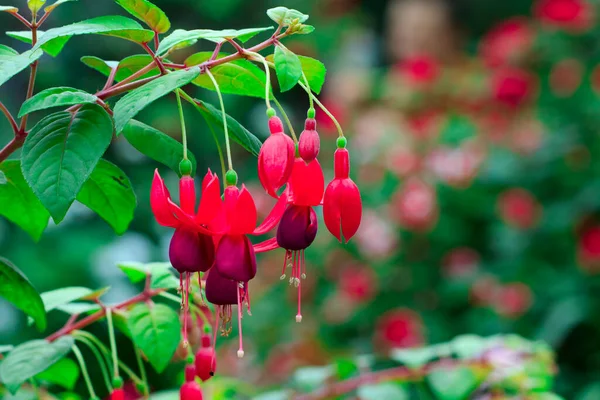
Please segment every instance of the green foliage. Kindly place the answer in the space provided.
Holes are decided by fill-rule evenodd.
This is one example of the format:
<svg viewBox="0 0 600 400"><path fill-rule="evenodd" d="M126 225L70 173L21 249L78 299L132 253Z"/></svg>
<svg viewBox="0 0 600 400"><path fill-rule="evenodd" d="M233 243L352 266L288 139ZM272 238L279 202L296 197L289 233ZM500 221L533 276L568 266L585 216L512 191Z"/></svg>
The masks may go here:
<svg viewBox="0 0 600 400"><path fill-rule="evenodd" d="M27 0L27 5L33 15L37 14L39 10L43 7L46 1L47 0Z"/></svg>
<svg viewBox="0 0 600 400"><path fill-rule="evenodd" d="M357 394L361 400L379 400L383 399L406 400L410 400L410 394L400 385L395 383L387 382L385 383L368 385L364 385L358 388Z"/></svg>
<svg viewBox="0 0 600 400"><path fill-rule="evenodd" d="M77 381L79 377L79 367L74 361L68 358L64 358L59 361L49 367L49 368L35 376L36 380L52 384L58 385L68 390L74 390Z"/></svg>
<svg viewBox="0 0 600 400"><path fill-rule="evenodd" d="M69 353L74 343L74 339L70 336L64 336L54 342L50 343L45 340L35 340L23 343L12 350L0 364L0 379L11 393L14 394L24 382L42 372L60 360Z"/></svg>
<svg viewBox="0 0 600 400"><path fill-rule="evenodd" d="M266 75L264 71L248 60L235 60L230 62L212 67L211 72L219 85L219 89L223 93L265 98ZM191 66L200 64L208 60L211 56L213 52L201 52L192 55L185 60L185 65ZM215 91L215 87L211 79L205 74L201 74L192 82L195 84L204 88ZM225 57L228 54L220 53L217 58Z"/></svg>
<svg viewBox="0 0 600 400"><path fill-rule="evenodd" d="M0 56L0 86L2 85L15 75L23 70L38 59L43 55L43 51L37 50L30 50L18 55Z"/></svg>
<svg viewBox="0 0 600 400"><path fill-rule="evenodd" d="M35 241L39 240L47 225L50 215L28 185L23 176L21 169L20 161L16 160L8 160L0 163L0 172L3 178L0 182L0 215L2 215L26 231Z"/></svg>
<svg viewBox="0 0 600 400"><path fill-rule="evenodd" d="M65 3L75 1L79 1L77 0L58 0L56 1L50 5L46 6L44 9L45 13L49 13L59 6Z"/></svg>
<svg viewBox="0 0 600 400"><path fill-rule="evenodd" d="M294 9L289 9L285 7L281 6L267 10L267 15L275 22L280 25L285 26L291 25L295 21L302 23L306 21L310 17Z"/></svg>
<svg viewBox="0 0 600 400"><path fill-rule="evenodd" d="M135 262L122 262L117 265L127 276L132 283L139 283L144 281L149 274L151 278L150 288L154 289L175 289L179 287L179 281L172 273L172 268L170 263L150 263L146 264Z"/></svg>
<svg viewBox="0 0 600 400"><path fill-rule="evenodd" d="M117 234L124 234L133 218L137 201L131 183L123 171L112 163L101 159L77 196L77 200L91 209L99 215L111 225Z"/></svg>
<svg viewBox="0 0 600 400"><path fill-rule="evenodd" d="M129 143L141 153L160 163L164 164L174 171L179 172L179 164L182 158L183 151L183 147L181 143L169 136L150 126L135 120L130 120L123 130L122 133ZM192 163L192 172L196 171L196 160L193 154L188 150L188 155L189 159Z"/></svg>
<svg viewBox="0 0 600 400"><path fill-rule="evenodd" d="M157 6L146 0L116 0L116 2L132 15L143 21L154 31L158 33L165 33L170 29L171 25L169 20L165 13Z"/></svg>
<svg viewBox="0 0 600 400"><path fill-rule="evenodd" d="M115 104L114 111L114 116L116 133L119 134L130 120L149 104L176 89L187 84L199 75L201 69L194 67L187 70L180 70L158 78L137 89L130 92L122 98Z"/></svg>
<svg viewBox="0 0 600 400"><path fill-rule="evenodd" d="M22 164L23 175L33 190L57 223L61 221L83 185L88 179L100 158L110 143L112 137L113 127L111 118L102 107L89 104L72 113L66 112L58 112L50 115L40 121L31 131L27 137L23 147Z"/></svg>
<svg viewBox="0 0 600 400"><path fill-rule="evenodd" d="M253 155L258 156L259 151L262 144L259 139L233 118L227 115L227 121L230 137ZM195 105L207 122L209 124L222 129L222 112L210 104L197 99Z"/></svg>
<svg viewBox="0 0 600 400"><path fill-rule="evenodd" d="M54 57L56 57L63 49L66 44L70 39L69 35L64 37L59 37L51 40L46 43L41 47L43 51ZM32 35L31 31L7 31L6 35L10 37L18 40L25 43L32 44ZM39 37L43 35L44 31L38 29L37 33Z"/></svg>
<svg viewBox="0 0 600 400"><path fill-rule="evenodd" d="M144 354L150 363L158 372L162 372L169 363L180 341L180 332L181 328L178 314L170 308L162 304L155 304L151 306L144 304L138 304L129 312L128 319L128 328L131 333L133 342Z"/></svg>
<svg viewBox="0 0 600 400"><path fill-rule="evenodd" d="M78 89L66 87L56 87L41 91L23 103L18 115L19 118L32 112L54 107L67 106L79 104L94 104L99 99L95 96L84 91Z"/></svg>
<svg viewBox="0 0 600 400"><path fill-rule="evenodd" d="M114 67L118 69L115 75L115 80L119 82L127 78L145 67L152 62L152 57L146 54L128 56L119 62L109 61L105 61L93 56L85 56L80 59L83 63L108 77ZM160 74L157 66L145 74L135 80L143 79Z"/></svg>
<svg viewBox="0 0 600 400"><path fill-rule="evenodd" d="M318 94L320 93L324 83L327 70L324 64L318 60L309 57L297 55L297 56L300 61L302 70L307 78L309 85L312 91Z"/></svg>
<svg viewBox="0 0 600 400"><path fill-rule="evenodd" d="M91 289L82 287L66 287L42 293L41 296L47 313L57 308L70 303L74 301L84 299L94 293Z"/></svg>
<svg viewBox="0 0 600 400"><path fill-rule="evenodd" d="M459 366L457 367L439 367L428 373L427 380L432 390L440 400L465 400L469 398L471 394L477 387L479 383L475 374L470 368Z"/></svg>
<svg viewBox="0 0 600 400"><path fill-rule="evenodd" d="M42 299L25 275L15 266L10 261L0 257L0 296L2 297L33 318L36 323L37 328L42 331L46 328L46 313Z"/></svg>
<svg viewBox="0 0 600 400"><path fill-rule="evenodd" d="M11 6L0 6L0 12L5 12L14 13L18 12L18 8Z"/></svg>
<svg viewBox="0 0 600 400"><path fill-rule="evenodd" d="M274 59L275 68L281 92L289 90L295 86L302 76L302 65L298 56L283 46L275 46Z"/></svg>
<svg viewBox="0 0 600 400"><path fill-rule="evenodd" d="M0 57L18 55L18 52L8 46L2 45L0 45Z"/></svg>

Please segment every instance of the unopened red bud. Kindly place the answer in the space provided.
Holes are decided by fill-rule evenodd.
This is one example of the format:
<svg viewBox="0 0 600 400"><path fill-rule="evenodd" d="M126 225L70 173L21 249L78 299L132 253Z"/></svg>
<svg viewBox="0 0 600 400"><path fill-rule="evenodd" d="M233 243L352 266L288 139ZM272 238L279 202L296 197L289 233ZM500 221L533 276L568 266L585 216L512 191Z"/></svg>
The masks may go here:
<svg viewBox="0 0 600 400"><path fill-rule="evenodd" d="M268 122L270 133L274 134L276 133L283 132L283 124L280 118L275 116L270 118Z"/></svg>
<svg viewBox="0 0 600 400"><path fill-rule="evenodd" d="M349 156L349 151L345 148L339 148L335 151L334 158L334 170L335 178L343 179L348 178L349 174L350 165Z"/></svg>
<svg viewBox="0 0 600 400"><path fill-rule="evenodd" d="M187 364L185 368L185 381L188 382L192 381L195 379L196 375L196 368L194 364Z"/></svg>
<svg viewBox="0 0 600 400"><path fill-rule="evenodd" d="M211 346L211 339L210 335L206 334L203 334L201 338L201 344L203 348L206 348Z"/></svg>

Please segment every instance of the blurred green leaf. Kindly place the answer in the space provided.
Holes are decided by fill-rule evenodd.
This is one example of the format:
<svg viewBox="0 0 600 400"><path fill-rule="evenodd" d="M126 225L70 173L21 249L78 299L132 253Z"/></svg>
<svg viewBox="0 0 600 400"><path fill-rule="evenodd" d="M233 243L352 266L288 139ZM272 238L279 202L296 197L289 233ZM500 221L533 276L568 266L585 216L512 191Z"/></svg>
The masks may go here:
<svg viewBox="0 0 600 400"><path fill-rule="evenodd" d="M42 50L53 57L55 57L61 52L68 41L69 41L70 37L60 37L49 41L42 46ZM26 31L7 31L6 34L8 36L26 43L31 44L32 42L32 34L30 30ZM44 34L44 31L38 29L37 33L39 37Z"/></svg>
<svg viewBox="0 0 600 400"><path fill-rule="evenodd" d="M587 298L577 296L563 299L549 307L550 311L539 328L537 338L546 342L555 348L559 347L562 342L573 328L587 317L589 308Z"/></svg>
<svg viewBox="0 0 600 400"><path fill-rule="evenodd" d="M359 370L358 366L354 360L350 359L339 359L335 361L337 376L339 380L344 380L358 374Z"/></svg>
<svg viewBox="0 0 600 400"><path fill-rule="evenodd" d="M287 26L291 24L295 20L300 23L304 23L309 17L309 16L298 11L294 9L289 9L285 7L281 6L273 8L267 10L267 14L272 20L278 24L283 26Z"/></svg>
<svg viewBox="0 0 600 400"><path fill-rule="evenodd" d="M137 202L136 197L129 179L122 170L115 165L103 159L101 159L77 196L77 200L88 207L95 212L111 225L117 234L121 235L126 231L133 218Z"/></svg>
<svg viewBox="0 0 600 400"><path fill-rule="evenodd" d="M409 400L410 396L406 389L399 384L390 382L370 385L363 385L357 389L357 394L360 400L381 400L385 399L404 400Z"/></svg>
<svg viewBox="0 0 600 400"><path fill-rule="evenodd" d="M23 229L37 242L46 228L48 223L50 214L35 195L25 180L22 173L20 161L16 160L8 160L0 163L0 172L3 178L3 182L0 182L0 215L2 215Z"/></svg>
<svg viewBox="0 0 600 400"><path fill-rule="evenodd" d="M47 13L51 12L60 5L69 2L76 1L78 0L58 0L53 3L54 4L49 5L44 8L45 13Z"/></svg>
<svg viewBox="0 0 600 400"><path fill-rule="evenodd" d="M487 347L487 343L486 340L476 335L466 334L455 337L451 342L451 346L453 351L457 355L459 359L467 360L477 358L484 352Z"/></svg>
<svg viewBox="0 0 600 400"><path fill-rule="evenodd" d="M170 29L171 25L169 20L165 13L157 6L146 0L116 0L116 2L128 12L137 18L143 21L154 31L160 33L165 33Z"/></svg>
<svg viewBox="0 0 600 400"><path fill-rule="evenodd" d="M73 301L82 299L95 292L90 289L83 287L66 287L42 293L41 295L45 308L46 312L53 310L60 306L71 303Z"/></svg>
<svg viewBox="0 0 600 400"><path fill-rule="evenodd" d="M44 308L43 300L24 274L7 259L0 257L0 296L5 299L30 316L35 320L37 328L42 332L46 327L46 312Z"/></svg>
<svg viewBox="0 0 600 400"><path fill-rule="evenodd" d="M12 350L0 364L0 379L8 389L10 393L14 394L24 382L45 370L60 360L70 352L75 340L70 336L64 336L51 343L44 340L35 340L23 343Z"/></svg>
<svg viewBox="0 0 600 400"><path fill-rule="evenodd" d="M311 25L302 25L299 29L295 31L295 33L300 34L309 34L315 31L315 27Z"/></svg>
<svg viewBox="0 0 600 400"><path fill-rule="evenodd" d="M454 367L439 367L429 372L427 376L427 380L432 390L440 400L464 400L469 399L471 394L478 387L478 380L472 370L467 367L459 366Z"/></svg>
<svg viewBox="0 0 600 400"><path fill-rule="evenodd" d="M69 390L73 390L79 377L79 366L72 360L67 358L63 358L44 371L36 375L34 379L57 385Z"/></svg>
<svg viewBox="0 0 600 400"><path fill-rule="evenodd" d="M162 288L167 289L174 289L179 287L179 282L172 272L172 267L170 263L147 263L147 264L136 262L122 262L117 264L117 265L127 276L132 283L138 283L144 281L147 275L151 275L151 288L156 289Z"/></svg>
<svg viewBox="0 0 600 400"><path fill-rule="evenodd" d="M141 153L167 166L176 173L180 174L179 167L182 158L183 150L182 144L178 141L158 130L150 126L135 120L130 120L123 130L122 133L129 143ZM193 154L188 149L188 157L192 164L192 176L196 170L196 160Z"/></svg>
<svg viewBox="0 0 600 400"><path fill-rule="evenodd" d="M395 361L399 362L405 365L410 368L417 369L423 366L433 359L437 357L436 351L429 347L423 347L425 348L403 349L393 349L390 354L390 358Z"/></svg>
<svg viewBox="0 0 600 400"><path fill-rule="evenodd" d="M296 55L288 49L281 46L276 46L275 49L273 58L280 89L283 92L287 91L294 87L302 76L302 65L297 55Z"/></svg>
<svg viewBox="0 0 600 400"><path fill-rule="evenodd" d="M64 304L56 307L56 309L64 312L71 315L76 314L85 314L98 311L102 308L97 304L77 302L71 302L73 303Z"/></svg>
<svg viewBox="0 0 600 400"><path fill-rule="evenodd" d="M10 351L15 347L11 345L0 345L0 354L6 353Z"/></svg>
<svg viewBox="0 0 600 400"><path fill-rule="evenodd" d="M66 106L70 105L94 103L99 99L96 96L75 88L65 87L55 87L43 90L24 102L19 112L18 117L20 118L32 112L49 108L54 107Z"/></svg>
<svg viewBox="0 0 600 400"><path fill-rule="evenodd" d="M61 221L84 184L91 174L100 158L112 140L113 128L112 120L103 108L97 105L88 104L83 106L75 112L58 112L45 117L32 128L24 143L22 157L22 166L23 174L33 191L49 211L56 223Z"/></svg>
<svg viewBox="0 0 600 400"><path fill-rule="evenodd" d="M14 13L18 12L18 8L11 6L0 6L0 12L7 12Z"/></svg>
<svg viewBox="0 0 600 400"><path fill-rule="evenodd" d="M0 57L7 56L12 56L20 54L15 50L8 46L2 45L0 43Z"/></svg>
<svg viewBox="0 0 600 400"><path fill-rule="evenodd" d="M114 116L116 133L119 134L130 120L149 104L178 88L185 85L193 80L200 72L199 67L194 67L188 70L180 70L158 78L128 93L117 102L114 107Z"/></svg>
<svg viewBox="0 0 600 400"><path fill-rule="evenodd" d="M32 14L36 15L41 8L45 4L46 0L27 0L27 4Z"/></svg>
<svg viewBox="0 0 600 400"><path fill-rule="evenodd" d="M18 55L0 56L0 86L9 80L9 79L23 70L38 59L43 55L43 51L37 50L38 51L30 50Z"/></svg>
<svg viewBox="0 0 600 400"><path fill-rule="evenodd" d="M294 383L301 391L306 392L314 390L323 385L325 381L335 374L335 370L330 366L323 367L303 367L298 369L294 372L293 379Z"/></svg>
<svg viewBox="0 0 600 400"><path fill-rule="evenodd" d="M168 365L180 342L180 334L181 328L178 314L170 308L162 304L155 304L150 307L145 304L138 304L129 312L128 319L128 326L131 333L134 344L143 352L157 372L162 372Z"/></svg>

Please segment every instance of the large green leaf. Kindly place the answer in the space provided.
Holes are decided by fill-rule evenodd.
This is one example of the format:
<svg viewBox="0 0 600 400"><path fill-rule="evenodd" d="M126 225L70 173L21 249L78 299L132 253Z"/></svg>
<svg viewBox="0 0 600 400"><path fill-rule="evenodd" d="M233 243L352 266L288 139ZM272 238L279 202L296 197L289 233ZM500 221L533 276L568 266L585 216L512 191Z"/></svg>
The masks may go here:
<svg viewBox="0 0 600 400"><path fill-rule="evenodd" d="M301 67L309 83L311 90L316 93L319 94L322 89L323 85L325 81L326 72L326 68L324 64L318 60L309 57L297 55L297 56L300 61ZM266 57L267 61L273 62L273 55L269 55ZM304 83L303 77L300 81Z"/></svg>
<svg viewBox="0 0 600 400"><path fill-rule="evenodd" d="M199 75L200 70L197 66L186 70L180 70L158 78L128 93L115 104L114 111L114 116L116 133L119 134L125 126L135 115L149 104L176 89L190 82Z"/></svg>
<svg viewBox="0 0 600 400"><path fill-rule="evenodd" d="M94 293L91 289L83 287L67 287L42 293L41 297L43 301L46 312L53 310L63 305L68 304L76 300L84 299Z"/></svg>
<svg viewBox="0 0 600 400"><path fill-rule="evenodd" d="M0 86L9 80L9 79L23 70L38 59L43 55L43 51L39 50L38 51L30 50L18 55L0 56Z"/></svg>
<svg viewBox="0 0 600 400"><path fill-rule="evenodd" d="M69 390L73 390L79 377L79 368L76 362L68 358L63 358L44 371L36 375L34 379L49 383L58 385Z"/></svg>
<svg viewBox="0 0 600 400"><path fill-rule="evenodd" d="M27 3L30 10L33 15L36 15L41 8L42 8L46 1L47 0L27 0Z"/></svg>
<svg viewBox="0 0 600 400"><path fill-rule="evenodd" d="M152 40L154 36L154 32L142 28L140 24L133 20L122 16L102 16L60 27L51 29L47 31L39 37L37 42L33 49L38 49L44 44L59 37L68 37L87 34L100 34L118 37L140 43L144 43Z"/></svg>
<svg viewBox="0 0 600 400"><path fill-rule="evenodd" d="M362 400L381 400L385 399L404 400L409 400L410 396L408 391L398 383L388 382L370 385L364 385L358 388L357 393L358 397Z"/></svg>
<svg viewBox="0 0 600 400"><path fill-rule="evenodd" d="M283 92L289 90L294 87L302 76L302 66L298 56L286 48L277 45L274 52L274 60L275 68L281 91Z"/></svg>
<svg viewBox="0 0 600 400"><path fill-rule="evenodd" d="M114 79L118 82L122 81L143 68L153 61L152 57L146 54L128 56L119 62L111 61L106 61L96 57L90 56L85 56L81 58L81 61L88 66L107 76L110 74L113 68L118 68ZM158 67L155 68L137 79L142 79L153 76L159 75Z"/></svg>
<svg viewBox="0 0 600 400"><path fill-rule="evenodd" d="M471 399L470 395L478 386L478 381L473 371L467 367L459 366L455 367L441 367L433 370L427 375L427 380L432 390L440 400L462 400Z"/></svg>
<svg viewBox="0 0 600 400"><path fill-rule="evenodd" d="M146 0L116 0L116 2L132 15L146 23L154 31L161 33L165 33L170 29L171 25L169 20L165 13L157 6Z"/></svg>
<svg viewBox="0 0 600 400"><path fill-rule="evenodd" d="M111 118L101 106L89 104L84 106L75 112L58 112L50 115L43 119L32 129L27 137L23 147L22 166L23 173L30 186L57 223L61 221L83 185L88 179L100 158L110 143L112 138L113 127Z"/></svg>
<svg viewBox="0 0 600 400"><path fill-rule="evenodd" d="M159 55L163 55L173 48L181 48L184 46L191 45L201 38L215 42L221 42L227 39L232 39L236 38L244 43L261 32L272 29L272 27L264 27L262 28L251 28L239 30L234 30L230 29L217 31L208 29L199 29L187 31L187 30L178 29L173 32L162 40L156 53Z"/></svg>
<svg viewBox="0 0 600 400"><path fill-rule="evenodd" d="M231 138L245 149L254 155L258 156L262 143L256 136L251 133L231 116L227 115L226 118L229 134ZM216 108L210 104L199 100L194 100L197 102L196 107L201 113L207 122L208 123L223 130L222 115L222 111Z"/></svg>
<svg viewBox="0 0 600 400"><path fill-rule="evenodd" d="M25 275L15 266L10 261L0 257L0 296L4 298L11 303L34 319L39 330L44 330L46 327L46 314L42 299Z"/></svg>
<svg viewBox="0 0 600 400"><path fill-rule="evenodd" d="M12 56L20 54L15 50L8 46L2 45L0 43L0 57L5 56Z"/></svg>
<svg viewBox="0 0 600 400"><path fill-rule="evenodd" d="M111 225L117 234L124 234L133 218L136 205L136 197L131 185L130 181L123 171L113 164L105 160L101 159L96 166L90 177L85 183L77 196L77 200L88 207L99 215Z"/></svg>
<svg viewBox="0 0 600 400"><path fill-rule="evenodd" d="M211 68L211 72L219 85L219 90L224 93L251 96L265 98L266 75L264 71L248 60L235 60L225 64L219 65ZM200 52L189 57L184 61L187 66L197 65L208 60L211 56L213 52ZM210 90L215 90L215 86L209 76L205 74L200 74L192 83ZM226 54L219 54L218 59L228 55Z"/></svg>
<svg viewBox="0 0 600 400"><path fill-rule="evenodd" d="M40 48L44 51L53 57L56 57L62 50L71 37L69 35L64 37L59 37L51 40L46 43ZM32 32L28 30L29 31L10 31L6 32L6 35L13 38L29 44L33 43L32 42ZM45 31L37 30L38 37L41 37Z"/></svg>
<svg viewBox="0 0 600 400"><path fill-rule="evenodd" d="M130 120L123 130L122 133L130 144L143 154L169 167L174 171L179 173L179 164L182 158L183 150L182 144L173 138L150 126L135 120ZM196 171L196 160L193 154L188 151L188 157L192 163L192 171Z"/></svg>
<svg viewBox="0 0 600 400"><path fill-rule="evenodd" d="M45 340L35 340L24 343L12 350L0 364L0 379L11 393L14 394L24 382L45 370L57 362L69 353L74 343L74 339L70 336L64 336L54 342L50 343Z"/></svg>
<svg viewBox="0 0 600 400"><path fill-rule="evenodd" d="M21 168L20 161L16 160L8 160L0 163L0 172L4 178L0 180L0 215L2 215L23 229L36 241L40 238L48 223L49 218L49 214L40 201L35 195L25 180L22 173Z"/></svg>
<svg viewBox="0 0 600 400"><path fill-rule="evenodd" d="M19 118L32 112L49 108L54 107L82 104L94 103L99 99L95 96L84 91L78 89L67 87L56 87L44 90L38 93L23 103L19 112Z"/></svg>
<svg viewBox="0 0 600 400"><path fill-rule="evenodd" d="M145 355L150 363L158 372L162 372L169 363L180 342L180 331L181 327L178 314L173 310L167 306L162 304L155 304L150 307L146 304L137 304L130 312L128 316L128 326L131 333L133 342Z"/></svg>

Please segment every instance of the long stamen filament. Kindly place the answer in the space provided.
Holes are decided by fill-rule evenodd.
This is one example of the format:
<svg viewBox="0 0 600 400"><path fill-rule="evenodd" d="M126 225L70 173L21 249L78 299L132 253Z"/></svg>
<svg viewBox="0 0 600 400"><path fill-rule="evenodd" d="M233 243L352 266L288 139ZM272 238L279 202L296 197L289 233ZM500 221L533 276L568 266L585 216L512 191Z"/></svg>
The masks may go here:
<svg viewBox="0 0 600 400"><path fill-rule="evenodd" d="M212 73L210 71L207 67L206 72L215 87L219 100L222 112L223 126L225 137L226 150L227 154L228 164L228 169L233 171L231 151L229 137L226 114L223 100L221 92L218 84Z"/></svg>
<svg viewBox="0 0 600 400"><path fill-rule="evenodd" d="M238 358L243 358L244 354L243 345L242 320L242 307L241 296L240 291L241 293L242 288L238 287L237 290L238 313L238 329L239 345L239 349L237 353Z"/></svg>
<svg viewBox="0 0 600 400"><path fill-rule="evenodd" d="M312 92L311 89L301 82L298 82L301 87L305 90L314 101L332 121L336 127L337 128L339 137L344 137L343 131L340 124L330 111L324 106Z"/></svg>
<svg viewBox="0 0 600 400"><path fill-rule="evenodd" d="M176 95L178 108L181 127L182 136L183 150L183 159L188 160L187 139L186 130L184 116L183 111L179 89L175 91Z"/></svg>

